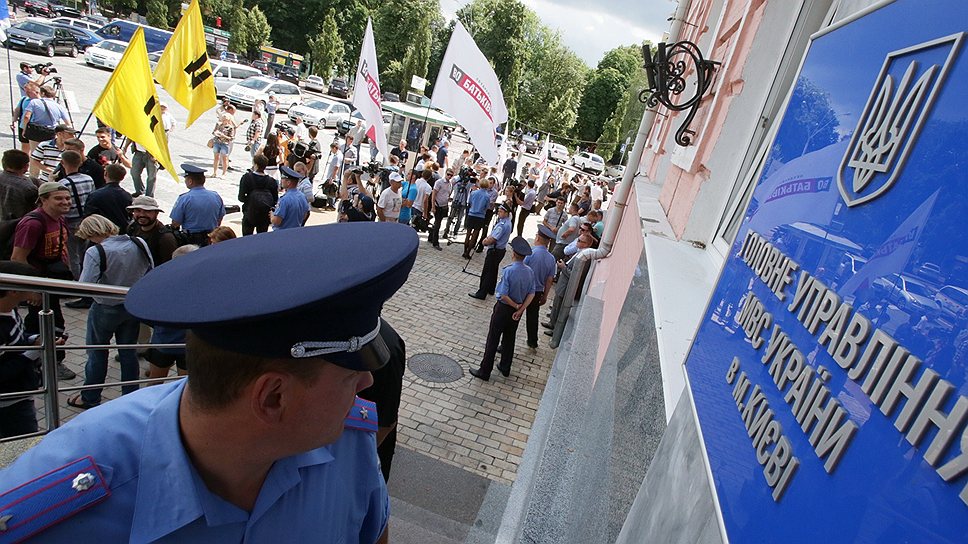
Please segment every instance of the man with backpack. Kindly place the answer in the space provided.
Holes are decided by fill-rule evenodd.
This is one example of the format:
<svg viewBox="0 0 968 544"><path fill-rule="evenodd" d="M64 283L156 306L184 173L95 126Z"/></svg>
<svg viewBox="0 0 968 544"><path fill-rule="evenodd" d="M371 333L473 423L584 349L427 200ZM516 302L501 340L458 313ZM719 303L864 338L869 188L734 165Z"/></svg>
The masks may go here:
<svg viewBox="0 0 968 544"><path fill-rule="evenodd" d="M164 211L159 207L157 199L143 195L133 199L131 205L127 208L133 217L133 221L127 229L127 234L139 237L146 242L154 263L158 266L172 259L173 253L178 247L178 243L170 227L158 220L158 213Z"/></svg>
<svg viewBox="0 0 968 544"><path fill-rule="evenodd" d="M76 231L85 215L85 208L88 197L94 190L93 178L78 171L83 161L83 157L75 151L64 151L61 156L61 163L65 176L61 182L72 195L71 210L65 217L69 229L68 246L70 254L70 268L75 278L80 276L83 255L86 249L86 242L75 235Z"/></svg>
<svg viewBox="0 0 968 544"><path fill-rule="evenodd" d="M131 286L153 268L154 264L147 246L141 238L124 234L120 236L117 226L109 219L95 214L85 218L78 227L76 236L93 244L85 253L83 270L79 278L81 282L123 286ZM88 313L86 343L90 345L109 345L113 336L118 345L137 343L141 323L128 313L122 300L96 297ZM88 360L85 369L85 385L103 384L107 373L108 350L93 348L87 351ZM119 349L122 381L133 381L139 379L139 365L136 349ZM68 405L86 410L101 403L101 389L88 389L68 398ZM122 386L122 395L137 391L138 385Z"/></svg>
<svg viewBox="0 0 968 544"><path fill-rule="evenodd" d="M242 204L242 236L251 235L254 231L260 233L267 232L270 222L270 212L278 201L278 182L264 172L269 160L261 153L257 153L253 158L253 169L241 177L238 199Z"/></svg>

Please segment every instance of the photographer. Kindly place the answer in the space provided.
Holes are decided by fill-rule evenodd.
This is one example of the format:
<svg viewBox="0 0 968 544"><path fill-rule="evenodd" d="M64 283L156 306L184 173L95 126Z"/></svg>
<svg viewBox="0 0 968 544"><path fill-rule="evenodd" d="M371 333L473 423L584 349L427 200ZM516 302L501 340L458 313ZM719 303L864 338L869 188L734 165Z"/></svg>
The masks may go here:
<svg viewBox="0 0 968 544"><path fill-rule="evenodd" d="M339 206L339 222L373 221L376 217L373 200L360 180L362 170L357 167L345 173L340 191L341 202Z"/></svg>
<svg viewBox="0 0 968 544"><path fill-rule="evenodd" d="M29 83L34 83L41 87L44 83L47 75L51 72L50 63L45 65L41 64L36 65L40 70L35 71L35 66L25 62L20 62L20 72L15 76L22 96L26 96L25 86ZM35 72L39 72L38 76Z"/></svg>
<svg viewBox="0 0 968 544"><path fill-rule="evenodd" d="M477 178L472 168L464 167L459 171L459 175L452 180L453 187L451 195L452 199L450 211L444 231L444 238L456 237L461 227L467 208L470 191L477 183ZM451 230L451 224L455 224L453 230Z"/></svg>

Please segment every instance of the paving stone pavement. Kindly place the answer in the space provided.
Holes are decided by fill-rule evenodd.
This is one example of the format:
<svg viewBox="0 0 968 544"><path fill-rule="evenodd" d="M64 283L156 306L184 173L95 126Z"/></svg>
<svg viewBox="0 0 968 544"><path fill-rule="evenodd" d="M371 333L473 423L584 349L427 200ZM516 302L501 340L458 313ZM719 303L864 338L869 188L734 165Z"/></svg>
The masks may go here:
<svg viewBox="0 0 968 544"><path fill-rule="evenodd" d="M421 234L420 248L414 268L406 284L385 306L384 315L406 341L408 358L421 353L441 354L458 361L462 368L462 377L452 383L442 384L421 380L409 368L405 375L398 434L399 445L498 482L511 483L515 478L554 356L547 344L548 337L539 332L539 347L536 351L526 347L526 325L523 317L518 330L514 360L510 378L505 378L495 370L487 384L469 375L469 368L476 368L482 357L487 327L494 300L479 301L466 296L477 288L479 277L463 272L462 243L442 244L443 250L438 252L426 242L426 234ZM83 344L87 310L64 309L71 344ZM79 375L73 380L60 382L61 386L83 384L84 350L68 351L66 364ZM108 381L120 381L120 371L112 350L109 360ZM336 220L333 213L313 211L310 224L327 223ZM66 404L67 395L61 395L61 417L68 419L80 411ZM483 263L483 254L475 254L466 271L478 274ZM537 216L530 216L524 234L532 239L536 230ZM103 394L105 401L119 396L119 388L107 387ZM241 220L234 214L227 217L225 223L238 228ZM42 426L45 424L42 398L36 402ZM141 359L143 369L148 363Z"/></svg>

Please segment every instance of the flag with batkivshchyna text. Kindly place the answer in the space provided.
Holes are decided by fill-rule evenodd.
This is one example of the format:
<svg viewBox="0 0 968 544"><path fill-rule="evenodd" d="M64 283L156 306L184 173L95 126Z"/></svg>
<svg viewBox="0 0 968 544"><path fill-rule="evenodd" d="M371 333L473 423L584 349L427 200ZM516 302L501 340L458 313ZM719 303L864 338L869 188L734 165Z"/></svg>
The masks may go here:
<svg viewBox="0 0 968 544"><path fill-rule="evenodd" d="M164 127L161 121L160 104L152 77L148 60L143 28L139 26L131 38L126 50L93 108L93 115L100 120L143 148L177 179L176 171L172 165Z"/></svg>
<svg viewBox="0 0 968 544"><path fill-rule="evenodd" d="M441 65L435 84L431 104L455 118L464 128L483 159L491 165L499 158L496 142L496 128L508 120L508 113L499 81L492 67L461 22L457 21Z"/></svg>
<svg viewBox="0 0 968 544"><path fill-rule="evenodd" d="M371 20L368 20L363 40L355 80L352 105L363 115L366 126L366 134L370 141L370 145L376 147L386 162L388 157L387 148L387 138L384 127L378 69Z"/></svg>
<svg viewBox="0 0 968 544"><path fill-rule="evenodd" d="M203 24L198 0L192 0L188 8L182 16L160 58L154 71L155 80L180 104L188 110L187 128L206 111L214 107L217 103L215 83L208 56Z"/></svg>
<svg viewBox="0 0 968 544"><path fill-rule="evenodd" d="M494 164L499 170L503 168L504 163L508 160L509 156L509 147L507 135L502 138L502 143L499 149L498 161ZM505 131L506 133L509 127L505 127Z"/></svg>

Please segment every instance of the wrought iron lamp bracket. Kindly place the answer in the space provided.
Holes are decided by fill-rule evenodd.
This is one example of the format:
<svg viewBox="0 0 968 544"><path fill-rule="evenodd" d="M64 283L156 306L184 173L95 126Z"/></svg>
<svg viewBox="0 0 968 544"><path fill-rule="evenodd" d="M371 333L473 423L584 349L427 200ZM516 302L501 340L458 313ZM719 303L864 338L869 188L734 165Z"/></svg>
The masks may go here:
<svg viewBox="0 0 968 544"><path fill-rule="evenodd" d="M639 100L652 108L660 104L673 111L688 111L682 124L675 134L675 142L681 146L689 146L696 133L689 128L703 96L707 93L712 81L712 74L721 63L704 59L701 51L694 43L687 41L681 41L671 44L659 43L654 57L649 45L643 45L644 66L650 86L639 93ZM687 86L686 79L690 72L691 67L695 68L696 79L695 92L682 98Z"/></svg>

